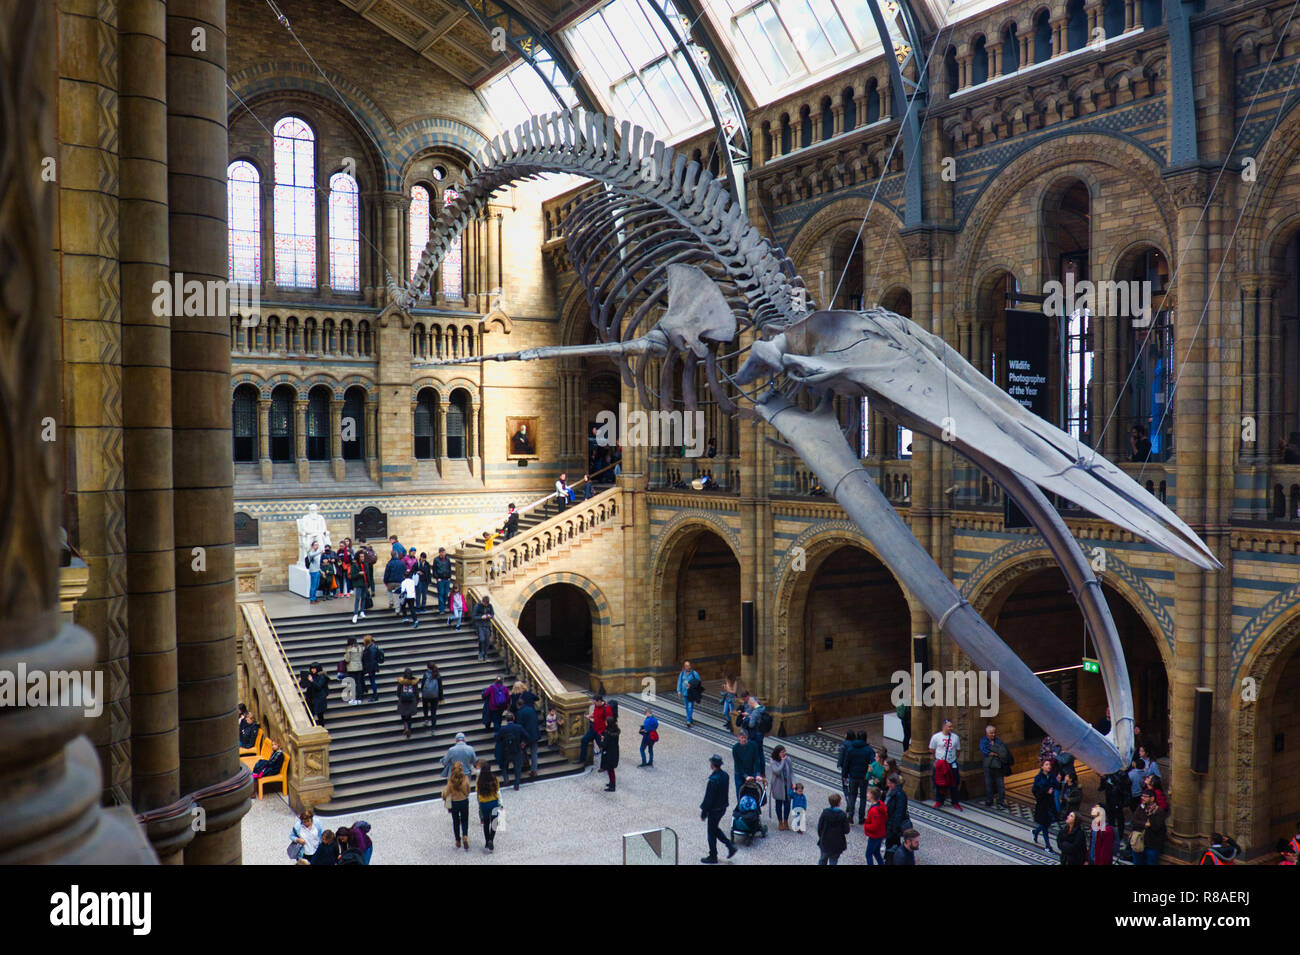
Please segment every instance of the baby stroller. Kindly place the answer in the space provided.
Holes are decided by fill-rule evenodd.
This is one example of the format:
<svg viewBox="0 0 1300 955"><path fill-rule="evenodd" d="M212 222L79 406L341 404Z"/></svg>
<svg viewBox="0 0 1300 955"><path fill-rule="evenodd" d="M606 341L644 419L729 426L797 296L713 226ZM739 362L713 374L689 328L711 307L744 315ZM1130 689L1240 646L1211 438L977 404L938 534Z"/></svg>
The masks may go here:
<svg viewBox="0 0 1300 955"><path fill-rule="evenodd" d="M767 793L764 780L757 778L746 779L740 789L736 807L733 812L731 835L732 840L742 839L745 844L749 844L756 835L766 838L767 828L762 821L762 808L767 802Z"/></svg>

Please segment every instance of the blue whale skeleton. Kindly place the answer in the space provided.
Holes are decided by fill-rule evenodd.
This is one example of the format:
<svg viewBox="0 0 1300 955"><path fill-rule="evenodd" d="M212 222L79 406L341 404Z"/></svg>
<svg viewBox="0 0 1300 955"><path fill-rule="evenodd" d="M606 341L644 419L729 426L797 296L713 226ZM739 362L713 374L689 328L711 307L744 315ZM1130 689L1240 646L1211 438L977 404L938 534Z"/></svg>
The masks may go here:
<svg viewBox="0 0 1300 955"><path fill-rule="evenodd" d="M573 173L601 184L576 198L562 221L567 253L584 287L599 345L545 347L440 362L446 364L591 355L611 356L646 406L696 408L696 376L700 373L723 413L768 422L842 506L898 581L980 669L998 671L1001 689L1066 749L1101 773L1126 767L1134 747L1133 700L1123 650L1102 589L1079 545L1042 491L1052 492L1206 571L1222 566L1198 536L1170 510L1112 463L1022 407L938 337L887 309L808 311L805 288L789 259L753 227L723 181L664 145L643 128L578 109L533 118L494 139L471 165L458 197L441 211L410 284L402 289L389 276L389 310L410 314L456 236L480 214L495 190L549 173ZM869 397L871 406L919 433L948 444L986 473L1029 518L1058 562L1094 639L1112 718L1111 732L1103 736L1055 696L965 600L862 468L833 411L833 396ZM802 390L817 397L810 411L796 400ZM657 366L659 375L652 399L650 377Z"/></svg>

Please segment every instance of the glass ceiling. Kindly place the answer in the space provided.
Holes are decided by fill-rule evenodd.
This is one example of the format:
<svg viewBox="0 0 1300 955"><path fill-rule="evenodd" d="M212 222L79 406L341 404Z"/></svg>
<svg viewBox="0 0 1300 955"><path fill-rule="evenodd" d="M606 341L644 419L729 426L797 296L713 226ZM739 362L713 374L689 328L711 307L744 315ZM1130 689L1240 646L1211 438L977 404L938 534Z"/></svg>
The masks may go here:
<svg viewBox="0 0 1300 955"><path fill-rule="evenodd" d="M732 74L746 89L760 107L879 55L882 50L865 0L699 0L722 43ZM643 0L609 0L557 34L591 88L601 108L613 116L639 124L672 143L699 132L709 121L707 106L684 58L661 19ZM533 115L556 110L558 103L531 67L520 61L480 89L495 121L506 129ZM915 10L929 16L935 26L973 17L1002 4L1006 0L912 0ZM661 0L666 13L678 21L678 30L690 40L692 22L679 14L672 0ZM720 87L702 48L689 46L708 83ZM566 85L556 88L570 106L578 103L572 89ZM886 17L890 15L891 0L881 0Z"/></svg>

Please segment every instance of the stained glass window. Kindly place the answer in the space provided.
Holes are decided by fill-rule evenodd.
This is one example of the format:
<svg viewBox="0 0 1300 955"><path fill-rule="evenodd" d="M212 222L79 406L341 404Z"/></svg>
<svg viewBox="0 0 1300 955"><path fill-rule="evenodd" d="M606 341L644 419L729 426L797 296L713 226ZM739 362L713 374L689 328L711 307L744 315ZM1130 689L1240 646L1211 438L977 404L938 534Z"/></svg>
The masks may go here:
<svg viewBox="0 0 1300 955"><path fill-rule="evenodd" d="M274 225L276 282L283 287L309 288L316 286L316 199L314 173L314 134L303 121L295 117L285 117L274 126Z"/></svg>
<svg viewBox="0 0 1300 955"><path fill-rule="evenodd" d="M249 162L241 160L230 164L228 168L228 256L230 280L236 282L260 283L260 177L256 167Z"/></svg>
<svg viewBox="0 0 1300 955"><path fill-rule="evenodd" d="M329 209L329 234L330 284L333 290L359 291L359 257L360 251L359 226L358 189L355 179L346 173L340 172L333 175L330 180Z"/></svg>
<svg viewBox="0 0 1300 955"><path fill-rule="evenodd" d="M430 235L430 194L425 186L417 185L412 188L410 205L408 215L408 228L410 244L408 273L413 277ZM422 295L428 295L428 289L420 289Z"/></svg>
<svg viewBox="0 0 1300 955"><path fill-rule="evenodd" d="M462 237L459 233L452 242L441 264L442 290L445 299L458 300L463 299L463 284ZM459 197L458 191L449 187L443 191L443 206L449 205Z"/></svg>

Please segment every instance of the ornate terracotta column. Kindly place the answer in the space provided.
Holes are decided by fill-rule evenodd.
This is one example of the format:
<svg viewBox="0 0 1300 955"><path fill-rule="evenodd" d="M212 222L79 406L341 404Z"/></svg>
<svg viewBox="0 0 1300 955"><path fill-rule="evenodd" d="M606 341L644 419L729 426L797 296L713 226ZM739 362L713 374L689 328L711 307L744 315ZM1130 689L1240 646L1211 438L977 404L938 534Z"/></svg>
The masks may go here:
<svg viewBox="0 0 1300 955"><path fill-rule="evenodd" d="M0 125L16 134L0 140L0 231L10 255L0 277L0 391L7 412L0 416L0 442L10 450L0 461L0 500L10 509L5 521L10 546L0 549L0 571L10 588L0 611L0 670L14 672L21 661L29 671L89 671L96 662L95 642L87 631L62 619L59 611L58 547L65 433L60 406L61 384L57 366L61 321L53 260L56 186L41 177L48 157L58 159L55 142L57 89L55 5L5 1L0 3ZM131 864L156 861L128 809L102 809L100 761L85 734L91 725L82 706L12 707L0 707L0 810L10 827L10 837L0 849L0 864L37 863Z"/></svg>
<svg viewBox="0 0 1300 955"><path fill-rule="evenodd" d="M251 777L238 761L234 727L237 701L231 428L229 315L179 316L172 319L172 405L175 457L173 464L178 688L180 704L180 790L203 810L204 827L185 850L186 863L239 863L241 856L239 821L250 805ZM225 0L172 0L167 4L168 182L172 269L190 279L222 283L227 279L226 194L227 134Z"/></svg>

